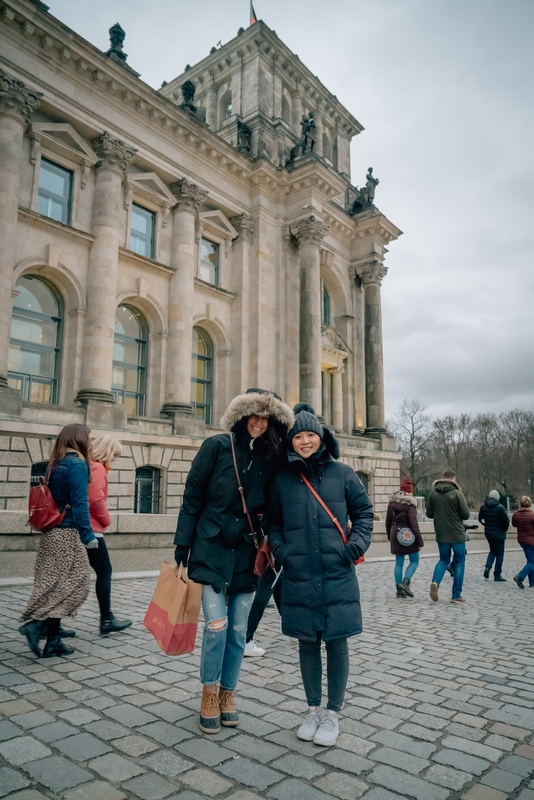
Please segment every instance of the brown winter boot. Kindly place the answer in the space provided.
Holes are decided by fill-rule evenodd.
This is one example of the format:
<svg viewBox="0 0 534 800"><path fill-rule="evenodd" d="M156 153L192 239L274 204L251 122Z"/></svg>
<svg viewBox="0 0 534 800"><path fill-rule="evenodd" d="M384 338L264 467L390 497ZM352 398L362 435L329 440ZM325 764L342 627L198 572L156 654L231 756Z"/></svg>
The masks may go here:
<svg viewBox="0 0 534 800"><path fill-rule="evenodd" d="M219 691L219 702L221 718L221 724L228 727L237 726L239 723L239 719L235 703L233 691L221 688Z"/></svg>
<svg viewBox="0 0 534 800"><path fill-rule="evenodd" d="M201 702L199 725L202 732L209 734L215 734L221 731L221 720L219 704L218 689L217 685L204 685Z"/></svg>

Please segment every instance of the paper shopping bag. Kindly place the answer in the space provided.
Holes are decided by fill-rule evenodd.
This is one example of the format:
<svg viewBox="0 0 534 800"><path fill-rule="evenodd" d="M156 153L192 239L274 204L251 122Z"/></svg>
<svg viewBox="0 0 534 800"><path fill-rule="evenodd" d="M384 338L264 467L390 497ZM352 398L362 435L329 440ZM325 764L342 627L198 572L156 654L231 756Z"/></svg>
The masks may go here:
<svg viewBox="0 0 534 800"><path fill-rule="evenodd" d="M194 648L202 596L202 585L195 583L189 579L183 566L163 562L155 591L145 616L144 625L153 635L161 649L168 655L179 655L192 652Z"/></svg>

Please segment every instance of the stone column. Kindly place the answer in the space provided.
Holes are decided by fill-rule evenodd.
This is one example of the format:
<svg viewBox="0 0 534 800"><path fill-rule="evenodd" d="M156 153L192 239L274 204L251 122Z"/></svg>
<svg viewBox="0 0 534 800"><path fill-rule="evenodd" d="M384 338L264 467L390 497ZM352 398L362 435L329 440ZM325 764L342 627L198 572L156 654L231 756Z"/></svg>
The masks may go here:
<svg viewBox="0 0 534 800"><path fill-rule="evenodd" d="M323 117L321 112L317 110L314 115L314 119L316 127L317 134L317 138L314 150L317 156L323 157Z"/></svg>
<svg viewBox="0 0 534 800"><path fill-rule="evenodd" d="M333 417L332 421L334 429L339 432L343 431L343 389L342 376L344 372L344 366L339 366L331 371L333 378L332 385L333 392L332 403Z"/></svg>
<svg viewBox="0 0 534 800"><path fill-rule="evenodd" d="M292 129L294 134L300 139L301 133L302 104L302 96L300 91L295 91L292 96L293 101L292 104Z"/></svg>
<svg viewBox="0 0 534 800"><path fill-rule="evenodd" d="M238 238L233 241L232 248L232 288L237 295L231 307L232 361L231 390L236 395L246 390L249 385L250 363L250 250L255 228L255 219L244 214L233 217L230 221L239 234Z"/></svg>
<svg viewBox="0 0 534 800"><path fill-rule="evenodd" d="M217 131L217 87L213 79L207 88L206 95L206 122L213 131Z"/></svg>
<svg viewBox="0 0 534 800"><path fill-rule="evenodd" d="M15 266L21 162L22 158L24 133L30 122L32 112L40 106L42 94L27 87L20 81L10 76L0 69L0 410L5 412L20 413L21 405L21 394L9 388L7 380L9 345L11 327L12 307L13 271Z"/></svg>
<svg viewBox="0 0 534 800"><path fill-rule="evenodd" d="M182 430L179 432L191 432L196 423L191 402L191 378L194 290L194 281L196 273L196 248L195 231L198 209L208 193L183 178L169 187L178 201L173 210L173 229L171 259L171 265L175 271L171 279L169 291L167 360L165 401L161 412L173 417L176 425L180 424L178 418L183 418L180 428L187 427L187 419L191 424L191 431Z"/></svg>
<svg viewBox="0 0 534 800"><path fill-rule="evenodd" d="M92 233L95 238L90 250L87 277L87 304L82 355L81 388L77 396L77 401L85 404L114 405L114 399L111 390L114 335L117 289L120 214L122 195L122 182L128 164L137 151L120 141L113 138L105 132L91 142L99 160L95 166L96 174L93 208Z"/></svg>
<svg viewBox="0 0 534 800"><path fill-rule="evenodd" d="M358 268L358 274L364 287L365 345L366 407L367 423L366 433L373 434L385 432L384 401L383 356L380 285L383 278L387 272L387 268L378 261L373 261Z"/></svg>
<svg viewBox="0 0 534 800"><path fill-rule="evenodd" d="M322 395L321 390L321 301L320 262L320 246L328 226L312 216L302 221L296 226L296 234L299 242L300 258L300 399L312 405L317 414L321 414Z"/></svg>

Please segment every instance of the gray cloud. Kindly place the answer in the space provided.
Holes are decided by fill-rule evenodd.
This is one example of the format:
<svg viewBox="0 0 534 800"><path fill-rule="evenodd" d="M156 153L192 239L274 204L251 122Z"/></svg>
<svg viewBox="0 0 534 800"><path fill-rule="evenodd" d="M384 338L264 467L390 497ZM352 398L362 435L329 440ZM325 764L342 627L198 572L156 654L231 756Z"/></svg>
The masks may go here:
<svg viewBox="0 0 534 800"><path fill-rule="evenodd" d="M530 39L534 17L532 0L376 0L336 0L326 7L324 1L254 0L257 13L367 128L352 145L353 183L361 183L370 164L381 181L375 198L380 209L405 232L400 240L391 244L387 262L390 271L383 284L383 303L387 414L393 414L403 397L421 397L434 413L498 411L520 406L534 408L534 234L532 200L534 194L533 111L534 57ZM203 58L219 40L226 42L249 23L247 0L205 0L195 3L170 0L78 0L49 0L52 13L101 49L107 49L107 29L118 20L127 32L125 47L131 65L155 88Z"/></svg>

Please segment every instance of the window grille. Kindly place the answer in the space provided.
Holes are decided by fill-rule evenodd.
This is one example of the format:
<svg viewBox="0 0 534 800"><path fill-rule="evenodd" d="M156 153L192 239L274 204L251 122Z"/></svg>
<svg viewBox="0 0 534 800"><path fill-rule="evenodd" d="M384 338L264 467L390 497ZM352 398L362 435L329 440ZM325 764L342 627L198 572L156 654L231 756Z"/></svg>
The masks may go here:
<svg viewBox="0 0 534 800"><path fill-rule="evenodd" d="M161 474L159 469L151 467L140 467L136 469L135 478L134 513L145 514L156 514L160 513L160 488Z"/></svg>

